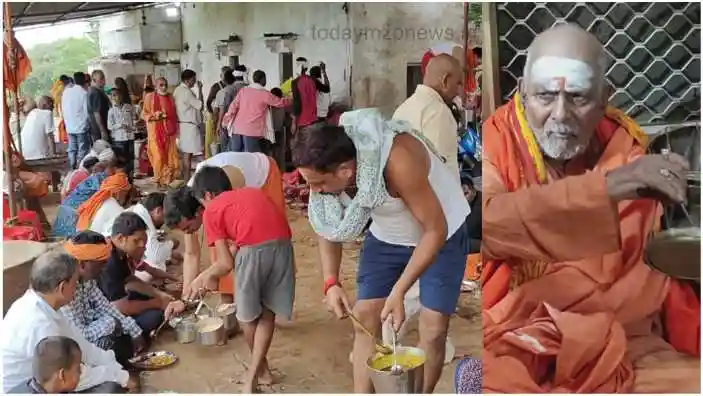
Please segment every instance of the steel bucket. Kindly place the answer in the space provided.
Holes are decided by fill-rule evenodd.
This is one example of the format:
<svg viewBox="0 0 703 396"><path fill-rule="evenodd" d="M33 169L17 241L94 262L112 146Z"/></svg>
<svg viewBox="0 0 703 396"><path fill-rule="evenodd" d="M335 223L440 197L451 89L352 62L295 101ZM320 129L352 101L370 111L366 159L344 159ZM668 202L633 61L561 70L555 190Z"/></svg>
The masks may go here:
<svg viewBox="0 0 703 396"><path fill-rule="evenodd" d="M404 361L404 357L410 357L420 362L409 368L405 368L400 374L392 374L389 369L393 363L392 356L377 354L367 360L367 370L372 381L376 393L385 394L416 394L423 393L424 377L424 365L426 360L426 356L425 352L418 348L412 347L399 347L396 348L396 353L398 357L398 363L402 365Z"/></svg>
<svg viewBox="0 0 703 396"><path fill-rule="evenodd" d="M199 344L203 346L224 345L227 340L223 320L220 318L204 318L197 323Z"/></svg>
<svg viewBox="0 0 703 396"><path fill-rule="evenodd" d="M196 322L194 318L188 317L182 318L175 318L180 320L174 322L177 336L177 342L182 344L186 344L194 342L198 337L198 330Z"/></svg>
<svg viewBox="0 0 703 396"><path fill-rule="evenodd" d="M215 315L223 320L226 333L230 336L237 334L239 331L239 325L238 321L236 317L236 303L231 303L229 304L219 304L215 310Z"/></svg>

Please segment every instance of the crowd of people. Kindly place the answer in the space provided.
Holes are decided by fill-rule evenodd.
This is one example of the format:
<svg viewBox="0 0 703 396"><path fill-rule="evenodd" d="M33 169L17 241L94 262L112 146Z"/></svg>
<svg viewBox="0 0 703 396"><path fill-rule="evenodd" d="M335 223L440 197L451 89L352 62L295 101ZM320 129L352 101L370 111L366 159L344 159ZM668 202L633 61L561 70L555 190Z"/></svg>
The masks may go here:
<svg viewBox="0 0 703 396"><path fill-rule="evenodd" d="M222 68L222 80L211 89L205 101L195 72L184 70L181 85L169 94L166 79L155 79L155 91L145 93L139 112L147 127L149 154L156 184L169 184L178 175L179 150L183 155L183 176L187 183L166 193L154 192L137 202L129 163L135 163L121 143L132 141L135 117L119 87L111 90L112 107L102 100L104 77L100 71L93 72L93 86L85 92L79 72L68 82L61 96L61 115L71 146L71 164L77 168L66 177L53 233L66 241L61 250L45 255L35 262L30 290L14 304L4 321L27 331L23 350L6 343L1 351L16 365L3 376L4 389L43 385L42 378L32 378L30 367L35 348L47 337L68 337L77 341L83 354L93 354L89 366L103 374L87 380L90 371L83 370L75 389L105 392L135 387L128 359L149 346L151 332L165 319L184 311L187 299L199 297L204 289L218 290L237 301L237 316L253 356L242 389L248 394L273 380L266 357L277 317L291 319L295 293L295 267L292 234L287 219L281 164L274 159L277 139L286 128L275 128L273 121L286 119L295 138L290 146L292 160L311 190L311 223L320 236L326 300L340 318L352 308L338 281L341 242L358 238L368 229L360 271L366 281L359 285L357 315L369 328L380 327L379 319L388 317L398 329L404 320L403 300L412 287L419 288L419 299L426 309L420 314L422 347L428 352L426 391L433 391L444 363L446 331L458 297L465 264L467 232L464 222L470 211L461 187L456 162L449 161L434 147L444 147L446 137L434 131L437 126L457 129L457 121L447 105L456 98L462 85L460 61L447 54L431 60L423 84L405 106L429 116L388 122L374 109L346 112L337 122L329 122L330 88L324 64L309 68L305 59L298 58L298 75L277 89L265 90L266 74L256 70L249 84L246 67ZM369 380L359 368L373 340L357 331L353 354L356 390L369 390ZM188 170L192 156L204 150L201 130L203 109L216 132L204 140L220 152L200 162L192 176ZM175 252L179 242L163 235L162 226L184 232L184 255ZM212 264L201 272L200 234L204 234ZM183 260L183 276L169 275L167 265ZM180 293L167 292L164 283L182 283ZM19 316L33 308L33 325ZM34 279L46 271L57 275L48 280ZM441 295L427 291L448 285ZM88 121L76 123L78 113ZM342 213L332 209L348 206Z"/></svg>
<svg viewBox="0 0 703 396"><path fill-rule="evenodd" d="M122 142L131 139L118 89L111 108L96 94L82 93L78 73L61 98L68 136L74 135L72 162L77 169L70 177L53 231L67 239L62 248L42 255L33 265L29 289L9 310L2 325L16 336L1 341L3 389L114 392L139 386L128 359L149 347L151 333L162 321L185 311L188 300L201 297L204 290L217 290L237 301L237 317L252 355L241 388L245 394L273 381L267 356L277 317L291 319L295 297L296 271L292 231L287 221L282 169L274 154L281 130L274 125L276 109L290 113L291 159L310 191L308 217L318 240L325 304L340 319L353 312L361 325L355 324L352 360L355 393L372 393L374 389L366 366L377 342L363 328L380 334L385 327L402 335L409 321L419 320L419 347L426 353L422 393L433 393L452 345L446 335L458 301L474 230L457 163L459 121L451 108L466 85L456 44L427 58L422 83L388 120L375 108L348 111L331 123L329 111L329 83L323 63L309 69L306 59L298 58L298 76L268 92L264 72L254 71L250 84L246 67L226 68L205 99L194 71L184 70L180 87L169 95L166 79L156 79L155 91L146 93L139 111L148 128L149 154L156 184L170 184L181 171L185 185L149 194L137 203ZM649 270L642 261L643 241L653 227L661 205L641 195L643 189L654 190L679 203L684 198L686 161L674 154L644 155L642 130L621 112L606 106L601 44L580 28L564 24L538 35L528 52L524 79L516 96L484 123L485 172L482 229L482 289L484 349L481 363L471 357L458 365L456 390L465 392L628 391L656 392L693 391L700 386L699 346L692 337L701 326L686 285ZM343 244L364 237L357 270L355 303L339 281ZM89 103L88 120L79 130L68 118L78 113L80 97ZM179 243L162 232L162 227L183 232L184 255L175 253ZM198 164L191 176L191 160L208 146L218 152ZM201 235L209 251L210 265L201 271ZM169 275L167 265L182 261L182 276ZM182 282L180 293L166 292L163 282ZM599 232L574 233L573 225L584 223ZM656 330L656 314L663 310L664 334ZM93 72L96 90L102 73ZM179 169L179 150L183 155L183 169Z"/></svg>
<svg viewBox="0 0 703 396"><path fill-rule="evenodd" d="M272 157L277 135L283 134L285 121L301 128L326 121L327 108L312 120L309 113L318 114L316 97L297 88L311 81L306 64L300 59L299 76L293 80L286 98L281 89L265 90L266 76L262 71L254 71L250 84L245 66L222 70L222 81L214 85L207 100L203 100L202 85L191 70L183 71L181 84L170 94L166 79L156 78L153 90L147 85L142 101L134 101L121 77L108 90L102 70L62 77L50 96L40 98L27 114L21 135L30 159L53 156L55 140L67 142L70 171L64 178L59 208L52 228L53 235L66 241L61 248L42 256L34 264L28 292L14 303L4 320L5 325L22 331L23 342L3 344L2 351L4 359L3 390L10 392L52 390L112 393L136 389L138 380L128 359L149 347L151 332L167 318L184 310L186 304L173 296L194 297L213 278L230 294L236 294L240 319L248 341L257 333L273 331L273 315L290 318L293 306L294 280L293 250L279 163ZM148 154L156 185L165 186L182 176L189 185L169 193L153 192L139 201L134 179L136 125L141 118L146 124ZM195 175L190 175L192 156L203 152L203 108L210 110L204 120L217 130L214 151L197 166ZM204 212L221 218L204 222L214 265L199 275L200 250L197 234ZM248 377L247 386L253 389L258 384L272 381L264 355L258 347L255 351L255 374ZM178 241L164 236L163 224L185 231L185 258L177 253ZM231 276L235 256L237 262L253 262L246 267L267 269ZM320 93L329 97L329 82L322 64L313 75L319 74ZM184 261L183 277L168 274L167 265ZM67 377L78 351L81 355L82 368L72 378ZM169 294L164 287L166 283L183 283L183 290ZM35 361L45 351L64 355ZM242 217L237 228L229 228L235 215ZM59 119L54 129L53 106L56 102ZM277 276L278 283L267 282L263 276ZM32 366L46 365L40 376ZM39 142L35 129L47 138ZM246 227L256 228L242 234Z"/></svg>

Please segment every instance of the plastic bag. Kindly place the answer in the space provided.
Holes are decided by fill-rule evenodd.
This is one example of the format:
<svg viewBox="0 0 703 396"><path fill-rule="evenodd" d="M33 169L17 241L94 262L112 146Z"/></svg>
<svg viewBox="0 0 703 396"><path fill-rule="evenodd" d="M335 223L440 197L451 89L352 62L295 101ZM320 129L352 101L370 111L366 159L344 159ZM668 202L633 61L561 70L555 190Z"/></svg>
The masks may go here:
<svg viewBox="0 0 703 396"><path fill-rule="evenodd" d="M477 161L481 161L481 138L477 131L471 127L467 127L459 142L459 153L462 155L468 155L472 157Z"/></svg>

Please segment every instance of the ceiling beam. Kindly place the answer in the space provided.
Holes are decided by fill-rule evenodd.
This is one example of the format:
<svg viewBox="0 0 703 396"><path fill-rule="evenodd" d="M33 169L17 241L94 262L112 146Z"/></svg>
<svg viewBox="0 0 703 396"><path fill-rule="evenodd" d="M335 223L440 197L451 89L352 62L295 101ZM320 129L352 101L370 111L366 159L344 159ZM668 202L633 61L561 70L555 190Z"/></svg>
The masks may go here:
<svg viewBox="0 0 703 396"><path fill-rule="evenodd" d="M34 3L35 2L27 2L27 3L23 9L20 15L20 17L24 16L27 13Z"/></svg>
<svg viewBox="0 0 703 396"><path fill-rule="evenodd" d="M60 21L65 17L70 14L80 10L88 4L90 4L86 2L82 3L79 3L78 5L71 9L65 12L56 18L52 23L52 24L56 23Z"/></svg>
<svg viewBox="0 0 703 396"><path fill-rule="evenodd" d="M137 3L123 3L93 10L83 10L87 5L94 4L101 4L96 2L84 2L68 11L58 12L43 12L31 14L22 14L13 16L13 28L46 25L50 25L61 22L77 19L89 19L114 14L119 12L152 7L158 3L153 2ZM39 22L35 22L23 23L23 18L42 19L46 19ZM80 13L81 15L76 16L75 13ZM89 16L84 14L89 12Z"/></svg>
<svg viewBox="0 0 703 396"><path fill-rule="evenodd" d="M20 14L19 16L15 17L12 18L14 23L15 18L16 19L19 19L21 22L21 18L27 13L34 3L32 2L27 2Z"/></svg>

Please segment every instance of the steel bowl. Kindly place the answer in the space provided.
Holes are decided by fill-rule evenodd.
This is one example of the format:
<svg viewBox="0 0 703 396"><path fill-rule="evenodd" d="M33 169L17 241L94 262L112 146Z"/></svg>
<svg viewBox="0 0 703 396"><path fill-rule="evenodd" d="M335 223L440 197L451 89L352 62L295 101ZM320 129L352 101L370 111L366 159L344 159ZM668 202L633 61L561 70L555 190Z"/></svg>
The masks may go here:
<svg viewBox="0 0 703 396"><path fill-rule="evenodd" d="M195 320L191 317L185 317L175 326L177 338L177 341L182 344L187 344L196 341L198 334L198 329Z"/></svg>
<svg viewBox="0 0 703 396"><path fill-rule="evenodd" d="M214 317L209 317L198 320L197 324L199 344L205 346L222 345L226 343L226 333L224 325L224 321L220 318Z"/></svg>
<svg viewBox="0 0 703 396"><path fill-rule="evenodd" d="M239 325L238 321L236 317L236 303L223 303L225 304L220 304L216 307L215 312L216 317L221 318L224 323L225 331L228 336L236 334L239 330Z"/></svg>

